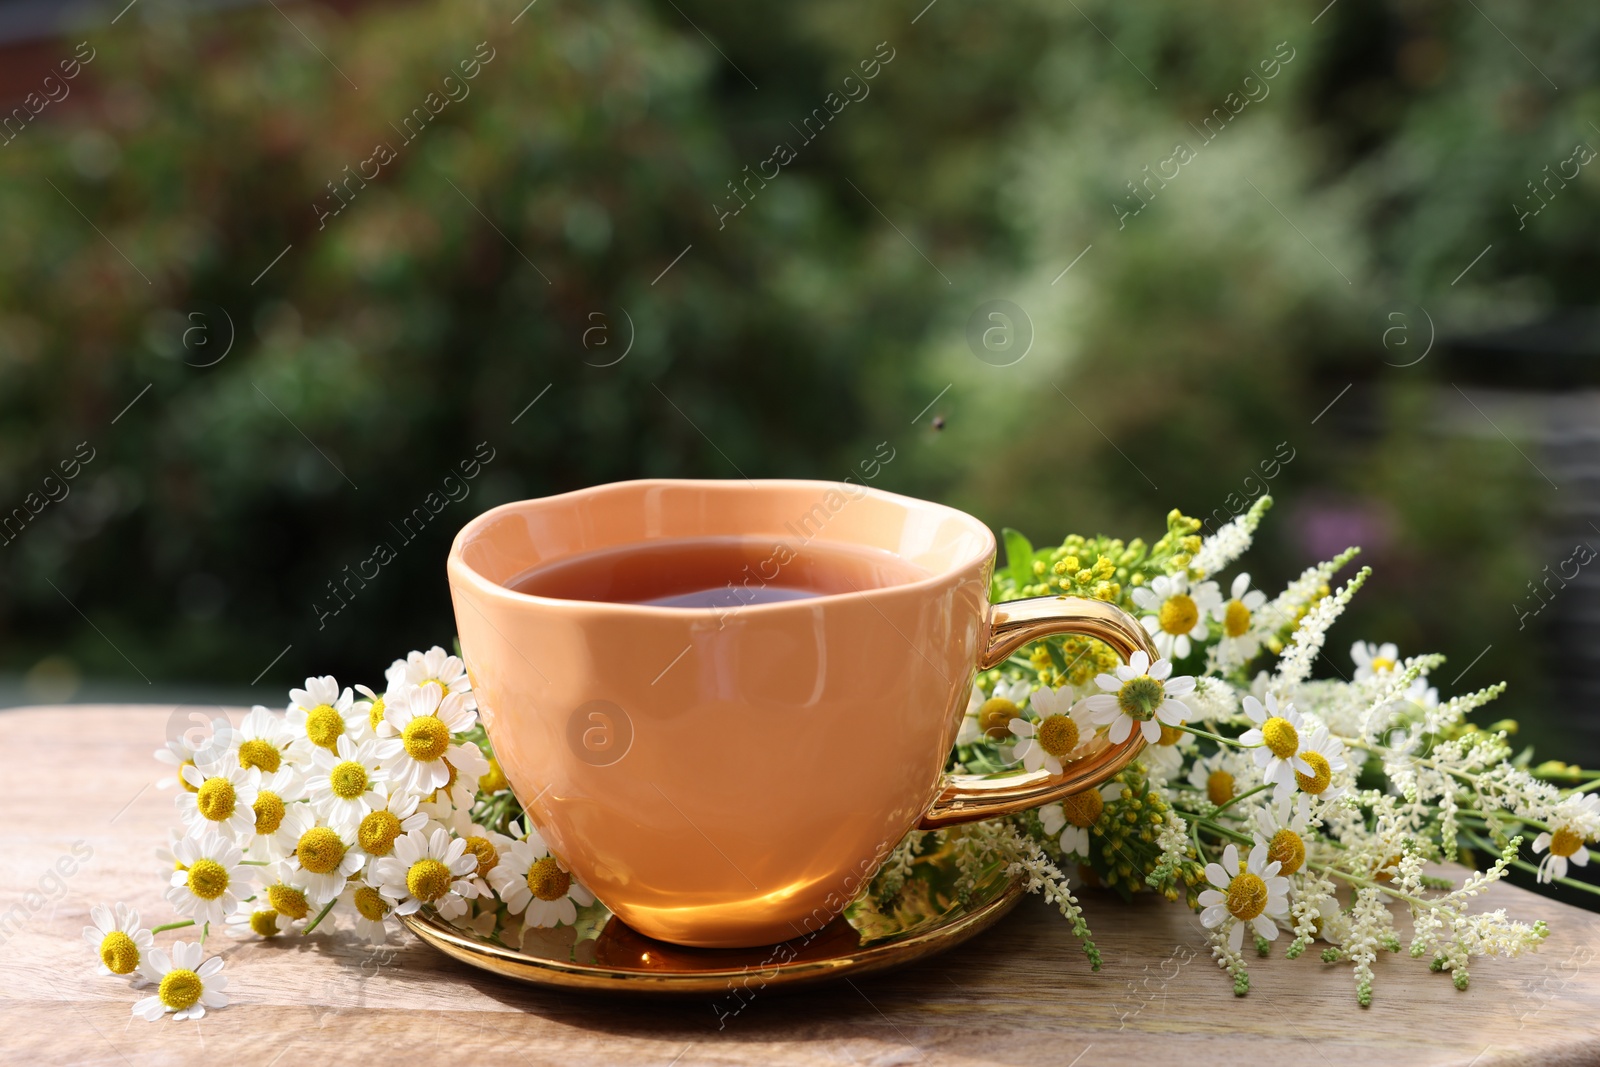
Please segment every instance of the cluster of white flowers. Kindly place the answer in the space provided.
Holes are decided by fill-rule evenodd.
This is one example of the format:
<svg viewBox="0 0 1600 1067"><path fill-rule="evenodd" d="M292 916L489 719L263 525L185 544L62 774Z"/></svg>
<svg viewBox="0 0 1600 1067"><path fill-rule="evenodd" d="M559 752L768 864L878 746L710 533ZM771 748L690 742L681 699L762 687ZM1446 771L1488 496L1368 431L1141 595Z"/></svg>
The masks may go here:
<svg viewBox="0 0 1600 1067"><path fill-rule="evenodd" d="M569 873L535 830L510 819L518 809L477 725L477 707L462 660L436 647L392 663L382 693L363 686L341 688L333 677L309 678L281 712L257 706L236 726L219 717L202 743L174 739L155 755L177 771L160 784L181 786L176 803L184 824L161 854L167 902L180 919L149 931L125 904L95 909L85 936L100 959L100 972L156 985L156 992L132 1007L141 1018L197 1018L227 1002L219 957L201 961L205 937L219 923L243 937L307 934L342 916L369 943L385 942L397 917L424 908L487 936L512 919L524 929L570 924L594 898ZM199 942L178 942L169 955L154 947L153 933L196 926Z"/></svg>
<svg viewBox="0 0 1600 1067"><path fill-rule="evenodd" d="M1071 637L979 676L952 766L973 770L1059 770L1139 731L1149 747L1109 784L1008 820L1027 848L992 834L996 856L1063 905L1076 927L1084 921L1069 888L1077 879L1127 895L1153 890L1196 907L1237 993L1247 992L1246 942L1263 955L1285 930L1292 959L1320 938L1323 960L1351 963L1361 1004L1370 1003L1376 954L1404 949L1394 911L1410 913L1409 951L1466 988L1472 956L1514 956L1537 947L1548 932L1543 924L1514 921L1501 910L1472 911L1476 898L1511 869L1597 893L1567 874L1589 860L1588 844L1600 839L1600 779L1566 787L1518 764L1507 738L1515 723L1477 727L1465 717L1501 694L1500 684L1442 701L1429 676L1443 656L1402 657L1396 645L1356 642L1339 680L1312 680L1331 626L1369 573L1364 567L1335 591L1331 583L1357 550L1310 568L1271 600L1243 572L1232 577L1227 597L1213 575L1247 549L1263 504L1204 541L1189 535L1197 523L1173 512L1167 537L1155 545L1075 538L996 574L996 599L1059 591L1107 599L1139 616L1162 658L1103 669L1111 650ZM1426 863L1463 859L1483 866L1457 884L1424 870ZM1258 661L1277 655L1275 671ZM1187 665L1198 677L1174 675Z"/></svg>

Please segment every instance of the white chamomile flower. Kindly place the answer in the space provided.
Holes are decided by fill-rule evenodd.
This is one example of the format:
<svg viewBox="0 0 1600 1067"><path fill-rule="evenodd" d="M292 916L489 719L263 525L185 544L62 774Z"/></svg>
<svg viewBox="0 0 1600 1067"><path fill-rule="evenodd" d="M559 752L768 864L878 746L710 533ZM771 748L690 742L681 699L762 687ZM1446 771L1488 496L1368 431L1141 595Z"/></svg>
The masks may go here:
<svg viewBox="0 0 1600 1067"><path fill-rule="evenodd" d="M1266 634L1257 617L1267 602L1266 594L1260 590L1250 588L1250 574L1241 572L1232 583L1229 600L1219 602L1213 613L1222 630L1222 636L1217 645L1217 660L1230 666L1246 664L1260 650Z"/></svg>
<svg viewBox="0 0 1600 1067"><path fill-rule="evenodd" d="M501 857L500 863L488 873L489 880L510 913L523 915L525 927L545 927L573 924L576 920L576 908L594 903L594 896L576 880L549 851L542 838L533 830L525 839L514 842Z"/></svg>
<svg viewBox="0 0 1600 1067"><path fill-rule="evenodd" d="M213 831L206 831L201 837L185 837L174 846L174 853L184 869L172 872L166 898L178 913L200 924L213 923L220 926L228 914L235 910L241 897L246 895L256 876L255 868L243 865L243 852L234 842Z"/></svg>
<svg viewBox="0 0 1600 1067"><path fill-rule="evenodd" d="M265 904L281 918L292 924L308 919L311 914L311 903L307 895L306 874L293 863L292 857L281 861L267 869L271 880L264 890Z"/></svg>
<svg viewBox="0 0 1600 1067"><path fill-rule="evenodd" d="M379 788L389 778L385 762L400 750L398 740L369 738L356 743L345 734L337 739L334 752L319 747L314 752L306 789L313 810L330 822L354 826L385 799Z"/></svg>
<svg viewBox="0 0 1600 1067"><path fill-rule="evenodd" d="M238 728L234 752L241 767L259 769L264 777L275 774L286 765L299 765L309 756L310 742L292 729L283 715L258 705L254 706Z"/></svg>
<svg viewBox="0 0 1600 1067"><path fill-rule="evenodd" d="M1196 582L1191 586L1186 575L1180 574L1158 576L1147 586L1133 588L1132 595L1137 606L1150 613L1141 620L1163 659L1183 659L1191 653L1191 641L1204 640L1208 635L1207 616L1217 610L1222 602L1217 584L1212 581Z"/></svg>
<svg viewBox="0 0 1600 1067"><path fill-rule="evenodd" d="M1018 716L1030 697L1032 686L1024 680L1009 681L1002 678L995 682L992 693L986 694L981 685L974 683L957 740L957 744L972 744L985 739L992 740L1007 740L1010 720Z"/></svg>
<svg viewBox="0 0 1600 1067"><path fill-rule="evenodd" d="M1095 680L1103 692L1086 697L1082 703L1091 714L1093 723L1109 726L1108 735L1112 742L1119 744L1127 739L1137 724L1146 743L1159 742L1162 723L1174 727L1183 724L1190 716L1190 710L1181 700L1195 688L1195 679L1189 676L1169 677L1172 667L1170 660L1163 658L1151 663L1147 654L1142 650L1134 652L1127 664L1118 666L1115 675L1101 673Z"/></svg>
<svg viewBox="0 0 1600 1067"><path fill-rule="evenodd" d="M260 771L239 766L237 760L224 755L219 761L185 766L182 772L185 782L195 790L179 794L175 800L191 833L213 828L237 838L254 833L255 819L253 808L259 787Z"/></svg>
<svg viewBox="0 0 1600 1067"><path fill-rule="evenodd" d="M218 717L206 724L209 731L203 738L192 738L189 730L176 739L167 741L164 747L153 752L156 759L174 768L173 776L161 778L156 787L164 789L177 785L191 793L194 788L183 777L184 768L195 765L197 759L212 762L232 747L235 737L233 728L226 718Z"/></svg>
<svg viewBox="0 0 1600 1067"><path fill-rule="evenodd" d="M493 896L488 876L499 863L501 858L516 842L512 838L472 822L468 807L458 807L441 822L453 836L466 842L466 852L477 858L477 868L468 877L474 888L473 897L480 898Z"/></svg>
<svg viewBox="0 0 1600 1067"><path fill-rule="evenodd" d="M1307 724L1291 704L1286 703L1280 708L1275 694L1267 693L1265 703L1253 696L1244 696L1243 705L1247 715L1256 725L1239 736L1239 743L1252 749L1252 759L1260 770L1264 781L1275 784L1275 796L1281 796L1295 788L1297 773L1311 778L1316 772L1312 765L1301 756L1302 743L1301 732Z"/></svg>
<svg viewBox="0 0 1600 1067"><path fill-rule="evenodd" d="M414 792L427 793L447 785L452 773L445 760L451 749L451 735L470 729L476 722L476 712L467 707L462 696L453 692L442 696L439 686L428 685L420 687L408 687L399 700L386 706L385 719L399 736L401 743L387 763L391 779Z"/></svg>
<svg viewBox="0 0 1600 1067"><path fill-rule="evenodd" d="M1395 671L1399 658L1397 644L1391 643L1376 644L1358 641L1352 645L1351 656L1356 666L1353 678L1357 681L1362 681L1372 678L1376 675Z"/></svg>
<svg viewBox="0 0 1600 1067"><path fill-rule="evenodd" d="M1559 804L1550 821L1554 831L1541 832L1532 844L1535 854L1547 853L1539 863L1537 879L1546 884L1567 876L1569 863L1585 867L1589 859L1589 851L1584 841L1595 836L1595 829L1600 823L1600 794L1581 794L1567 798Z"/></svg>
<svg viewBox="0 0 1600 1067"><path fill-rule="evenodd" d="M104 975L136 976L141 963L154 946L153 936L148 929L141 927L139 912L120 902L112 910L98 904L90 910L94 925L83 927L83 937L95 951L100 961L97 973Z"/></svg>
<svg viewBox="0 0 1600 1067"><path fill-rule="evenodd" d="M1095 734L1087 707L1081 702L1074 705L1070 688L1064 687L1058 691L1044 686L1032 695L1033 709L1041 717L1038 724L1019 717L1009 720L1010 733L1020 740L1013 756L1022 760L1026 770L1031 772L1042 768L1052 775L1062 774L1062 762L1081 752Z"/></svg>
<svg viewBox="0 0 1600 1067"><path fill-rule="evenodd" d="M469 680L464 663L459 657L447 653L440 646L434 646L426 653L415 651L409 652L404 665L404 680L407 684L420 687L431 685L438 689L441 695L458 694L463 698L464 706L471 710L476 710L476 702L471 693Z"/></svg>
<svg viewBox="0 0 1600 1067"><path fill-rule="evenodd" d="M1266 846L1268 860L1279 863L1278 873L1286 877L1295 873L1304 865L1311 804L1310 797L1303 793L1296 795L1285 795L1272 804L1261 807L1256 814L1256 841Z"/></svg>
<svg viewBox="0 0 1600 1067"><path fill-rule="evenodd" d="M296 841L284 838L282 832L283 822L291 806L305 797L305 783L296 767L284 764L274 775L262 777L252 807L254 822L253 832L239 839L255 859L277 859L292 851Z"/></svg>
<svg viewBox="0 0 1600 1067"><path fill-rule="evenodd" d="M291 919L270 908L255 908L245 903L240 909L227 918L227 933L234 938L253 938L268 939L290 931L301 925L301 921Z"/></svg>
<svg viewBox="0 0 1600 1067"><path fill-rule="evenodd" d="M370 732L366 711L355 711L352 691L348 687L341 690L333 676L307 678L304 689L291 689L291 702L287 711L287 723L297 735L305 737L311 745L333 751L339 737L348 734L355 740L364 739Z"/></svg>
<svg viewBox="0 0 1600 1067"><path fill-rule="evenodd" d="M1186 757L1196 749L1196 740L1193 734L1172 727L1162 726L1159 739L1155 744L1147 746L1140 757L1152 785L1170 781L1181 772Z"/></svg>
<svg viewBox="0 0 1600 1067"><path fill-rule="evenodd" d="M1326 727L1319 725L1303 740L1298 758L1310 767L1310 773L1296 772L1294 776L1298 788L1304 793L1328 801L1336 799L1346 792L1344 784L1333 784L1335 776L1341 776L1349 767L1345 754L1346 748L1342 741L1332 736Z"/></svg>
<svg viewBox="0 0 1600 1067"><path fill-rule="evenodd" d="M1060 831L1060 847L1064 855L1075 855L1084 860L1089 858L1090 830L1102 817L1106 803L1120 800L1123 787L1120 783L1113 782L1066 797L1063 801L1042 807L1038 813L1046 834L1053 835Z"/></svg>
<svg viewBox="0 0 1600 1067"><path fill-rule="evenodd" d="M469 810L474 804L481 778L490 772L490 764L475 742L468 741L452 745L444 758L448 773L446 784L423 800L435 817L443 819L452 811Z"/></svg>
<svg viewBox="0 0 1600 1067"><path fill-rule="evenodd" d="M413 831L398 839L391 855L376 861L371 874L384 898L393 904L398 915L412 914L425 904L433 906L441 916L448 919L466 913L467 899L477 891L469 879L478 869L478 857L467 852L465 840L452 838L443 826L435 826L429 834Z"/></svg>
<svg viewBox="0 0 1600 1067"><path fill-rule="evenodd" d="M1195 789L1205 795L1212 804L1220 806L1260 783L1254 780L1257 772L1247 753L1230 748L1225 748L1211 755L1198 758L1191 767L1187 782Z"/></svg>
<svg viewBox="0 0 1600 1067"><path fill-rule="evenodd" d="M366 854L354 846L356 829L347 825L332 825L317 817L308 804L294 805L285 819L281 832L294 837L296 845L284 861L285 875L296 885L304 886L306 897L310 904L320 907L335 899L343 889L347 879L361 869L367 858Z"/></svg>
<svg viewBox="0 0 1600 1067"><path fill-rule="evenodd" d="M207 1008L219 1008L228 1005L228 997L222 992L228 979L220 974L224 963L220 957L205 958L201 944L179 941L173 945L171 956L159 949L152 949L143 971L146 977L158 986L158 993L142 999L132 1006L132 1014L153 1022L170 1012L176 1021L202 1018Z"/></svg>
<svg viewBox="0 0 1600 1067"><path fill-rule="evenodd" d="M352 707L354 711L361 713L366 717L372 737L384 738L393 736L393 731L386 721L387 693L381 694L362 684L357 684L354 688L359 695L354 701Z"/></svg>
<svg viewBox="0 0 1600 1067"><path fill-rule="evenodd" d="M1234 953L1240 952L1246 925L1250 926L1258 936L1270 941L1278 937L1278 927L1274 919L1288 918L1288 879L1279 875L1279 863L1268 860L1266 846L1257 842L1251 850L1246 864L1241 867L1237 846L1231 843L1224 848L1222 864L1212 862L1206 866L1205 873L1212 886L1199 894L1202 925L1213 930L1231 919L1232 927L1228 935L1228 945Z"/></svg>
<svg viewBox="0 0 1600 1067"><path fill-rule="evenodd" d="M359 848L375 861L392 853L396 842L404 835L413 831L424 830L430 823L430 814L419 809L419 795L397 787L390 783L384 790L381 802L362 818L356 829L356 838Z"/></svg>
<svg viewBox="0 0 1600 1067"><path fill-rule="evenodd" d="M339 899L343 909L354 917L354 925L357 936L370 944L382 944L387 941L389 930L388 920L394 911L394 905L387 901L377 889L362 881L352 879Z"/></svg>

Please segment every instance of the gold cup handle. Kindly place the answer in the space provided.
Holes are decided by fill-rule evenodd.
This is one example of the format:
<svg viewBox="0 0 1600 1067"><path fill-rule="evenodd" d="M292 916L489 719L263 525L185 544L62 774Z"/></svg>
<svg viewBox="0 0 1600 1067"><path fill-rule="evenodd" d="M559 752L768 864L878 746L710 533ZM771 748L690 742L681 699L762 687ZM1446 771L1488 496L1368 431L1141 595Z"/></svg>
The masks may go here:
<svg viewBox="0 0 1600 1067"><path fill-rule="evenodd" d="M932 829L1019 812L1098 786L1124 768L1145 746L1140 730L1134 730L1126 740L1065 767L1059 776L1044 770L995 778L971 774L946 775L940 794L918 824L920 829ZM1144 651L1153 662L1158 655L1143 626L1129 614L1107 603L1082 598L1045 596L995 604L988 620L988 645L979 662L979 669L988 669L1000 663L1025 644L1048 635L1070 633L1096 638L1109 644L1126 662L1135 651Z"/></svg>

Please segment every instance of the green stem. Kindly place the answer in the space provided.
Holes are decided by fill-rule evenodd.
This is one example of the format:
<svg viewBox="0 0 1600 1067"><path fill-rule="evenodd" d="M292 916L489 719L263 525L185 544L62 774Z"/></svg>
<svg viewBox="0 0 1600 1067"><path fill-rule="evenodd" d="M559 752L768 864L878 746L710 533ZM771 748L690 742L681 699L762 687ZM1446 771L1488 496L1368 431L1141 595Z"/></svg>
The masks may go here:
<svg viewBox="0 0 1600 1067"><path fill-rule="evenodd" d="M1197 736L1208 739L1218 743L1243 749L1251 747L1243 745L1236 739L1226 737L1187 725L1180 725L1174 728Z"/></svg>
<svg viewBox="0 0 1600 1067"><path fill-rule="evenodd" d="M1600 887L1564 876L1553 879L1554 882L1600 896ZM1491 854L1498 856L1499 852L1492 843L1481 838L1474 834L1467 835L1480 849ZM1513 866L1538 875L1539 871L1538 866L1527 862L1519 857L1513 857L1510 862Z"/></svg>
<svg viewBox="0 0 1600 1067"><path fill-rule="evenodd" d="M1218 806L1214 814L1219 813L1236 803L1248 797L1274 787L1274 783L1269 782L1258 786L1244 793L1236 795L1224 803Z"/></svg>
<svg viewBox="0 0 1600 1067"><path fill-rule="evenodd" d="M239 861L241 865L267 866L271 866L271 861L258 861L243 860Z"/></svg>
<svg viewBox="0 0 1600 1067"><path fill-rule="evenodd" d="M337 898L330 900L311 922L301 933L305 935L312 933L315 929L334 907Z"/></svg>
<svg viewBox="0 0 1600 1067"><path fill-rule="evenodd" d="M196 925L194 920L186 920L153 927L150 932L154 934Z"/></svg>

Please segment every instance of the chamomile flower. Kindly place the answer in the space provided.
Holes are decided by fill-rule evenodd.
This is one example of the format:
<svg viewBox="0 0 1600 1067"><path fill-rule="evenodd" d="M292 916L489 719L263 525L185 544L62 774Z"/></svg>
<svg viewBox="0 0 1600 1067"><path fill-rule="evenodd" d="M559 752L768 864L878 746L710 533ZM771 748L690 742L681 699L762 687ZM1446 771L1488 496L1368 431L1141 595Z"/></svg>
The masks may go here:
<svg viewBox="0 0 1600 1067"><path fill-rule="evenodd" d="M154 946L153 936L149 930L141 926L139 912L120 902L111 909L98 905L90 910L94 925L83 927L83 937L95 951L100 961L97 973L104 975L136 976L141 963Z"/></svg>
<svg viewBox="0 0 1600 1067"><path fill-rule="evenodd" d="M1184 574L1157 576L1148 585L1134 588L1131 594L1137 606L1150 613L1141 620L1163 659L1183 659L1191 653L1191 641L1204 640L1208 635L1207 616L1218 609L1221 599L1217 584L1212 581L1195 582L1192 586Z"/></svg>
<svg viewBox="0 0 1600 1067"><path fill-rule="evenodd" d="M278 859L293 849L295 842L281 838L282 825L291 805L304 798L305 784L297 769L289 765L283 765L275 774L261 779L252 807L254 818L253 832L240 838L240 843L258 859Z"/></svg>
<svg viewBox="0 0 1600 1067"><path fill-rule="evenodd" d="M1342 778L1349 765L1345 757L1345 745L1341 740L1332 736L1326 727L1318 725L1303 742L1298 756L1310 769L1310 774L1296 770L1293 779L1301 792L1329 802L1345 794L1346 786L1333 782L1336 777Z"/></svg>
<svg viewBox="0 0 1600 1067"><path fill-rule="evenodd" d="M1146 747L1139 758L1146 768L1148 778L1152 784L1162 784L1172 779L1181 772L1185 759L1196 747L1195 736L1185 731L1163 725L1157 742Z"/></svg>
<svg viewBox="0 0 1600 1067"><path fill-rule="evenodd" d="M236 907L241 897L247 895L255 877L255 868L242 865L243 851L233 842L212 830L198 837L186 837L174 846L174 852L184 869L172 872L166 898L178 913L200 924L213 923L220 925Z"/></svg>
<svg viewBox="0 0 1600 1067"><path fill-rule="evenodd" d="M525 926L538 927L570 925L576 921L576 907L592 904L595 899L550 852L537 832L530 831L527 837L512 844L489 874L489 879L499 897L512 914L523 914Z"/></svg>
<svg viewBox="0 0 1600 1067"><path fill-rule="evenodd" d="M367 719L370 730L375 737L384 738L393 736L393 731L386 721L385 716L387 703L386 694L381 694L362 684L358 684L354 687L359 696L354 701L352 707L354 711L364 714Z"/></svg>
<svg viewBox="0 0 1600 1067"><path fill-rule="evenodd" d="M499 863L501 856L516 842L512 838L472 822L468 807L462 806L455 809L442 823L452 836L466 842L466 852L477 858L477 868L469 876L475 891L473 895L478 898L492 897L489 875Z"/></svg>
<svg viewBox="0 0 1600 1067"><path fill-rule="evenodd" d="M414 651L409 653L404 663L404 683L419 687L431 685L438 689L441 695L457 694L462 697L464 706L469 710L476 710L476 701L471 692L469 680L464 663L459 657L447 653L440 646L435 646L425 653Z"/></svg>
<svg viewBox="0 0 1600 1067"><path fill-rule="evenodd" d="M341 892L348 878L360 870L367 860L367 855L355 846L355 827L343 825L331 825L316 816L308 804L294 806L284 821L284 831L295 835L294 851L285 859L285 874L298 885L304 885L307 901L314 906L325 905Z"/></svg>
<svg viewBox="0 0 1600 1067"><path fill-rule="evenodd" d="M259 769L263 777L275 774L286 765L296 765L305 762L311 748L310 742L290 728L284 716L257 704L239 726L233 751L241 767Z"/></svg>
<svg viewBox="0 0 1600 1067"><path fill-rule="evenodd" d="M1229 668L1247 663L1260 649L1267 634L1258 615L1268 602L1264 591L1250 589L1250 574L1241 572L1233 581L1228 600L1219 602L1212 612L1223 633L1214 650L1216 661Z"/></svg>
<svg viewBox="0 0 1600 1067"><path fill-rule="evenodd" d="M231 747L235 739L233 727L226 718L216 717L206 724L210 732L202 738L191 738L188 731L154 752L155 759L174 768L173 776L161 778L156 787L164 789L175 785L192 792L194 788L183 777L184 768L195 765L196 760L214 761Z"/></svg>
<svg viewBox="0 0 1600 1067"><path fill-rule="evenodd" d="M1300 870L1305 861L1311 802L1308 795L1303 793L1296 795L1287 795L1258 810L1256 814L1256 841L1266 846L1268 860L1279 863L1279 874L1287 877Z"/></svg>
<svg viewBox="0 0 1600 1067"><path fill-rule="evenodd" d="M448 774L446 783L433 793L424 798L424 804L439 818L444 819L451 811L471 808L475 800L480 779L491 770L489 762L475 743L468 741L452 745L444 759Z"/></svg>
<svg viewBox="0 0 1600 1067"><path fill-rule="evenodd" d="M1256 725L1239 736L1239 743L1252 749L1252 758L1261 772L1263 780L1275 784L1275 796L1280 797L1295 788L1297 774L1310 776L1316 773L1314 767L1300 755L1303 743L1301 735L1308 725L1291 704L1286 703L1280 708L1275 694L1267 693L1264 703L1253 695L1244 697L1243 706L1247 715Z"/></svg>
<svg viewBox="0 0 1600 1067"><path fill-rule="evenodd" d="M439 686L427 685L420 687L408 687L400 700L388 705L385 714L386 719L399 736L401 743L386 763L392 780L420 794L448 785L452 773L445 760L451 749L451 735L470 729L476 722L476 712L467 707L463 697L455 692L442 696Z"/></svg>
<svg viewBox="0 0 1600 1067"><path fill-rule="evenodd" d="M1536 854L1547 853L1539 864L1537 881L1548 883L1567 876L1569 863L1585 867L1589 859L1589 851L1584 841L1594 836L1595 827L1600 821L1600 794L1582 794L1567 798L1558 805L1550 821L1555 830L1540 833L1532 845Z"/></svg>
<svg viewBox="0 0 1600 1067"><path fill-rule="evenodd" d="M315 749L306 788L312 809L332 823L355 825L386 798L377 790L389 778L385 762L401 748L398 740L369 738L358 743L344 734L338 738L333 752L321 747Z"/></svg>
<svg viewBox="0 0 1600 1067"><path fill-rule="evenodd" d="M1095 723L1109 726L1108 735L1111 741L1119 744L1127 739L1137 725L1147 743L1160 741L1160 725L1179 726L1190 716L1190 709L1180 700L1194 689L1195 679L1188 676L1170 677L1172 666L1170 660L1163 658L1151 663L1147 654L1141 650L1134 652L1127 664L1118 666L1115 675L1101 674L1094 679L1103 692L1086 697L1082 703Z"/></svg>
<svg viewBox="0 0 1600 1067"><path fill-rule="evenodd" d="M429 825L430 817L427 813L419 810L419 796L389 783L383 790L381 803L374 804L372 810L360 820L356 829L356 840L362 851L375 860L390 855L397 840L409 832L423 829Z"/></svg>
<svg viewBox="0 0 1600 1067"><path fill-rule="evenodd" d="M1064 854L1077 856L1085 860L1089 858L1090 830L1102 817L1106 803L1120 799L1123 785L1113 782L1066 797L1061 802L1046 805L1038 810L1043 828L1047 834L1053 835L1060 831L1059 845Z"/></svg>
<svg viewBox="0 0 1600 1067"><path fill-rule="evenodd" d="M352 879L339 899L342 909L354 917L354 925L357 936L371 944L382 944L387 941L389 930L388 920L395 910L393 905L377 889L363 881Z"/></svg>
<svg viewBox="0 0 1600 1067"><path fill-rule="evenodd" d="M1205 796L1213 804L1219 806L1259 784L1257 770L1247 754L1231 748L1225 748L1215 753L1198 758L1191 767L1187 780L1190 786Z"/></svg>
<svg viewBox="0 0 1600 1067"><path fill-rule="evenodd" d="M348 734L355 740L363 739L370 731L366 713L355 711L350 688L340 689L333 676L307 678L304 689L291 689L291 703L287 711L286 721L295 734L304 737L314 746L333 751L339 737Z"/></svg>
<svg viewBox="0 0 1600 1067"><path fill-rule="evenodd" d="M269 868L271 881L263 891L266 906L283 919L295 922L306 920L311 913L311 903L309 899L305 872L301 870L288 858Z"/></svg>
<svg viewBox="0 0 1600 1067"><path fill-rule="evenodd" d="M415 830L396 840L392 854L375 862L372 875L382 896L395 907L396 914L405 915L416 911L424 904L432 905L446 919L465 913L467 906L466 899L477 892L469 878L478 869L478 857L466 851L466 842L459 838L452 840L445 827L437 826L427 835Z"/></svg>
<svg viewBox="0 0 1600 1067"><path fill-rule="evenodd" d="M193 833L211 827L237 838L254 832L255 820L253 809L259 786L260 772L254 768L245 768L225 755L219 761L185 766L182 773L185 782L194 790L178 794L176 801L185 822Z"/></svg>
<svg viewBox="0 0 1600 1067"><path fill-rule="evenodd" d="M974 683L957 740L958 744L971 744L986 739L998 741L1009 739L1009 722L1018 716L1031 695L1032 686L1024 680L1009 681L1003 678L995 682L992 693L986 694L981 685Z"/></svg>
<svg viewBox="0 0 1600 1067"><path fill-rule="evenodd" d="M158 992L133 1004L132 1014L153 1022L170 1012L176 1021L202 1018L207 1008L219 1008L228 1005L228 998L223 992L228 979L220 974L224 963L220 957L205 958L201 944L180 941L174 944L171 956L159 949L152 949L143 972L148 979L157 984Z"/></svg>
<svg viewBox="0 0 1600 1067"><path fill-rule="evenodd" d="M1010 733L1020 740L1013 756L1021 759L1027 771L1046 770L1050 775L1062 774L1062 763L1081 751L1094 736L1094 728L1087 709L1081 701L1074 706L1070 689L1054 690L1044 686L1033 694L1033 709L1041 718L1037 724L1019 717L1013 718L1009 724Z"/></svg>
<svg viewBox="0 0 1600 1067"><path fill-rule="evenodd" d="M1224 850L1221 864L1213 862L1206 866L1205 873L1212 887L1200 892L1198 900L1202 908L1201 921L1206 928L1214 929L1232 920L1227 942L1232 952L1237 953L1241 948L1246 926L1250 926L1257 935L1269 941L1278 938L1278 926L1274 920L1288 916L1288 879L1279 874L1279 863L1268 860L1266 845L1258 843L1251 849L1247 863L1241 866L1237 846L1230 843Z"/></svg>
<svg viewBox="0 0 1600 1067"><path fill-rule="evenodd" d="M226 919L228 935L237 938L255 938L268 939L291 931L304 920L292 920L269 907L256 907L246 904Z"/></svg>
<svg viewBox="0 0 1600 1067"><path fill-rule="evenodd" d="M1398 646L1392 642L1379 644L1356 641L1351 648L1351 656L1356 666L1353 678L1357 681L1364 681L1377 675L1395 670L1399 659Z"/></svg>

